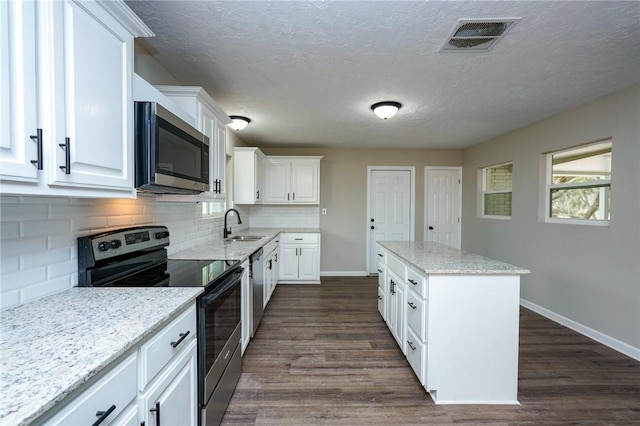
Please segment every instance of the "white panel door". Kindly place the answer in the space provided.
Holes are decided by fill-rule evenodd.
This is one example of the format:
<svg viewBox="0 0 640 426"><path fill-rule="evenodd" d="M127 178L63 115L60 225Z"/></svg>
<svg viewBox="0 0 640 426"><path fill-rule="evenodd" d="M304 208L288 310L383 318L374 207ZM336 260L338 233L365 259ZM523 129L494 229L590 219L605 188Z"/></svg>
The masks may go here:
<svg viewBox="0 0 640 426"><path fill-rule="evenodd" d="M459 168L441 169L425 167L425 210L426 214L425 223L424 240L438 242L459 249L461 245L460 239L461 217L461 173Z"/></svg>
<svg viewBox="0 0 640 426"><path fill-rule="evenodd" d="M56 35L53 39L54 82L53 87L43 87L55 95L55 107L52 113L56 115L55 146L50 173L50 184L62 185L101 187L118 189L133 188L133 104L131 100L132 51L131 34L97 3L53 2L54 30ZM67 144L69 148L60 148L58 144ZM60 168L69 166L70 170Z"/></svg>
<svg viewBox="0 0 640 426"><path fill-rule="evenodd" d="M371 170L369 194L369 226L370 230L369 265L369 273L377 273L378 261L376 246L376 241L395 240L410 240L411 236L411 190L411 172L407 170Z"/></svg>
<svg viewBox="0 0 640 426"><path fill-rule="evenodd" d="M298 246L294 245L290 245L280 244L280 260L279 264L280 269L279 274L279 279L284 281L291 280L298 280Z"/></svg>
<svg viewBox="0 0 640 426"><path fill-rule="evenodd" d="M38 182L37 164L32 164L31 160L38 160L37 143L31 139L30 135L36 135L37 124L36 118L36 21L35 2L9 1L0 1L0 175L3 180L10 180Z"/></svg>

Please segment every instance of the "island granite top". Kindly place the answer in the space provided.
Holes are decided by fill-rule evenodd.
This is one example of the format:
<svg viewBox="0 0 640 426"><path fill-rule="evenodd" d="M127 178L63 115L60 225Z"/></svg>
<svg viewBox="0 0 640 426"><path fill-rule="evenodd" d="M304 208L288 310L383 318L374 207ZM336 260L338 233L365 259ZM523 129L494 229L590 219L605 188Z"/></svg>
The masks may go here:
<svg viewBox="0 0 640 426"><path fill-rule="evenodd" d="M0 424L8 426L29 424L111 363L116 360L153 332L189 306L202 291L201 287L185 288L109 288L77 287L0 312Z"/></svg>
<svg viewBox="0 0 640 426"><path fill-rule="evenodd" d="M438 243L426 241L377 241L381 246L407 262L420 271L427 274L451 274L462 275L466 274L473 275L512 275L529 274L530 270L495 260L476 254L460 250Z"/></svg>

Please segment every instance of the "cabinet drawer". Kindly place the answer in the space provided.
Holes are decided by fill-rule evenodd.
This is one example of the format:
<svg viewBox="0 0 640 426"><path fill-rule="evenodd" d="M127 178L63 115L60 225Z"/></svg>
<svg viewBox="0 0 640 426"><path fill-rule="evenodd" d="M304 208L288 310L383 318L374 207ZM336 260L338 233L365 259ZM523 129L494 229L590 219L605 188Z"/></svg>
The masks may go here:
<svg viewBox="0 0 640 426"><path fill-rule="evenodd" d="M420 298L412 291L407 291L407 304L406 308L407 314L407 324L413 329L420 341L427 341L426 336L426 316L428 312L428 303Z"/></svg>
<svg viewBox="0 0 640 426"><path fill-rule="evenodd" d="M196 326L196 309L194 305L181 314L141 347L140 351L141 359L139 390L144 390L148 384L178 352L192 340L196 338L197 331ZM178 344L175 344L186 334L185 338Z"/></svg>
<svg viewBox="0 0 640 426"><path fill-rule="evenodd" d="M377 245L377 252L378 260L379 264L386 264L387 259L387 255L385 250L379 245Z"/></svg>
<svg viewBox="0 0 640 426"><path fill-rule="evenodd" d="M405 281L407 277L407 271L406 273L407 268L404 262L393 255L388 253L387 258L387 267L393 271L401 280Z"/></svg>
<svg viewBox="0 0 640 426"><path fill-rule="evenodd" d="M385 294L386 292L386 284L385 286L386 280L386 267L383 265L379 263L377 268L378 272L378 281L379 289L380 287Z"/></svg>
<svg viewBox="0 0 640 426"><path fill-rule="evenodd" d="M408 268L407 273L407 279L408 287L411 288L419 294L422 298L427 299L428 295L428 279L423 275L412 268Z"/></svg>
<svg viewBox="0 0 640 426"><path fill-rule="evenodd" d="M97 382L75 399L52 419L44 424L49 425L91 425L99 419L95 414L99 411L107 412L111 407L115 407L100 425L109 425L137 396L136 379L137 358L135 352L116 366Z"/></svg>
<svg viewBox="0 0 640 426"><path fill-rule="evenodd" d="M280 243L289 244L315 244L319 243L320 239L320 233L281 233L280 236Z"/></svg>
<svg viewBox="0 0 640 426"><path fill-rule="evenodd" d="M411 366L422 385L424 386L426 359L426 345L421 342L417 337L411 328L408 328L407 333L407 351L406 356Z"/></svg>

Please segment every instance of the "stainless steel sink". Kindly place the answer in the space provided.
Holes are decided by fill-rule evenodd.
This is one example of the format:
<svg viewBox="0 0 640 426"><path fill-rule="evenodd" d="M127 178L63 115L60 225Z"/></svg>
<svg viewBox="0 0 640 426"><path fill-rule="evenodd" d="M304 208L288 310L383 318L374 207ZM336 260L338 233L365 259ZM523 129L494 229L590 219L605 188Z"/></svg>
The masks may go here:
<svg viewBox="0 0 640 426"><path fill-rule="evenodd" d="M225 240L227 241L236 242L248 242L257 241L265 237L264 236L246 235L240 235L238 236L229 237Z"/></svg>

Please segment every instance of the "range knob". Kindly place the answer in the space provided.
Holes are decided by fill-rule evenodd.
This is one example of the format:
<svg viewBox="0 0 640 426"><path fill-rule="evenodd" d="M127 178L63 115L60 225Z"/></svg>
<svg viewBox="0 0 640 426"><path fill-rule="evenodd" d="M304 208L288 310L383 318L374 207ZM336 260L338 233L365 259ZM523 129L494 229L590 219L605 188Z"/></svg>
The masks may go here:
<svg viewBox="0 0 640 426"><path fill-rule="evenodd" d="M120 240L115 239L110 242L110 247L114 249L120 248L122 244Z"/></svg>
<svg viewBox="0 0 640 426"><path fill-rule="evenodd" d="M156 239L160 239L169 237L169 232L167 231L164 231L160 232L156 232L155 237Z"/></svg>
<svg viewBox="0 0 640 426"><path fill-rule="evenodd" d="M109 250L110 246L109 242L103 241L98 244L98 250L103 252Z"/></svg>

